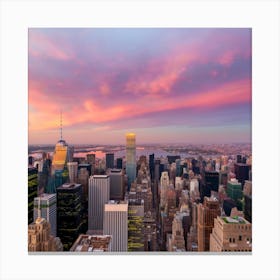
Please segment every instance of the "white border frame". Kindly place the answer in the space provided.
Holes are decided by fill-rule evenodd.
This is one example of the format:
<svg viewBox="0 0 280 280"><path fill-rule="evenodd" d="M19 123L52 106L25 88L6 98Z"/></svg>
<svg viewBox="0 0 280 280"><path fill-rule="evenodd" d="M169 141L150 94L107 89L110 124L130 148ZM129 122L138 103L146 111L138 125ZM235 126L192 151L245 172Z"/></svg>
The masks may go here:
<svg viewBox="0 0 280 280"><path fill-rule="evenodd" d="M279 265L279 133L279 25L279 1L209 1L62 1L14 1L1 1L1 170L0 214L1 214L0 279L141 279L145 278L166 279L280 279ZM253 247L253 256L218 256L214 255L156 256L84 256L28 255L26 251L27 245L27 213L26 209L27 155L27 134L28 130L27 117L27 27L181 27L253 27L253 33Z"/></svg>

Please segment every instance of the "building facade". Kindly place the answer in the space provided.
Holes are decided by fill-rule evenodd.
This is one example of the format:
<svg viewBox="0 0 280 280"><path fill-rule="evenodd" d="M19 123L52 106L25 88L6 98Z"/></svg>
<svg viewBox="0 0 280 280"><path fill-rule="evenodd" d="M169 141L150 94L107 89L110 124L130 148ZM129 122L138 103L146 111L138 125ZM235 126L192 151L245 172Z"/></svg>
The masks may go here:
<svg viewBox="0 0 280 280"><path fill-rule="evenodd" d="M199 204L198 207L198 251L209 251L210 235L212 231L212 229L214 225L214 219L218 216L220 216L221 212L219 204L219 201L213 198L211 198L205 197L204 200L203 204Z"/></svg>
<svg viewBox="0 0 280 280"><path fill-rule="evenodd" d="M109 201L110 195L110 177L107 175L94 175L89 178L89 188L88 211L88 229L91 230L99 230L103 229L103 225L104 205Z"/></svg>
<svg viewBox="0 0 280 280"><path fill-rule="evenodd" d="M210 251L215 252L240 251L244 252L245 251L252 251L252 228L250 223L242 217L236 216L232 217L219 217L215 218L213 230L210 236Z"/></svg>
<svg viewBox="0 0 280 280"><path fill-rule="evenodd" d="M57 236L57 211L56 213L57 207L56 198L56 194L50 194L42 193L40 197L36 197L34 200L34 220L35 222L38 217L43 217L46 221L50 223L51 229L51 235L55 237Z"/></svg>
<svg viewBox="0 0 280 280"><path fill-rule="evenodd" d="M57 234L60 238L62 242L65 251L69 251L69 250L81 232L83 227L82 216L82 191L81 184L64 184L57 188Z"/></svg>
<svg viewBox="0 0 280 280"><path fill-rule="evenodd" d="M128 249L128 203L124 201L117 202L115 201L109 201L110 202L105 204L104 215L103 234L112 236L112 251L117 252L126 252Z"/></svg>
<svg viewBox="0 0 280 280"><path fill-rule="evenodd" d="M136 178L136 137L134 133L130 133L126 134L126 172L128 179L128 189L130 188L131 184Z"/></svg>

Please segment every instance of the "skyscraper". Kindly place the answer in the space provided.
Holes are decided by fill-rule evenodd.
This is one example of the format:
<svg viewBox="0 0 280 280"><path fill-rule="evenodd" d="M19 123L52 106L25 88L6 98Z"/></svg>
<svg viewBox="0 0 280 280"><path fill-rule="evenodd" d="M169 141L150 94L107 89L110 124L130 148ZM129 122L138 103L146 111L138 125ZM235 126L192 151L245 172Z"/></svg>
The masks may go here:
<svg viewBox="0 0 280 280"><path fill-rule="evenodd" d="M71 183L77 183L78 169L78 163L76 162L68 162L67 164L69 175L70 184Z"/></svg>
<svg viewBox="0 0 280 280"><path fill-rule="evenodd" d="M106 169L108 168L112 168L110 169L114 168L114 154L112 153L106 153Z"/></svg>
<svg viewBox="0 0 280 280"><path fill-rule="evenodd" d="M110 177L110 200L123 200L125 191L124 188L124 178L123 171L120 169L111 169L109 173L108 174Z"/></svg>
<svg viewBox="0 0 280 280"><path fill-rule="evenodd" d="M210 251L220 252L225 251L252 251L252 228L250 223L242 217L236 216L232 217L219 217L215 218L213 230L210 236Z"/></svg>
<svg viewBox="0 0 280 280"><path fill-rule="evenodd" d="M82 226L83 226L82 219L82 193L81 184L64 184L57 188L57 234L60 238L63 244L64 250L68 251L81 232Z"/></svg>
<svg viewBox="0 0 280 280"><path fill-rule="evenodd" d="M109 201L109 203L105 204L103 234L106 235L112 235L112 251L118 252L125 251L126 253L128 246L128 206L127 202L123 201L117 202L113 201Z"/></svg>
<svg viewBox="0 0 280 280"><path fill-rule="evenodd" d="M198 251L209 251L210 234L214 225L214 219L221 214L221 213L219 205L219 201L213 198L204 197L204 203L198 205Z"/></svg>
<svg viewBox="0 0 280 280"><path fill-rule="evenodd" d="M107 175L94 175L89 178L89 188L88 211L88 229L91 230L102 230L103 228L103 221L104 205L109 201L110 195L110 177Z"/></svg>
<svg viewBox="0 0 280 280"><path fill-rule="evenodd" d="M51 231L51 235L55 237L57 236L57 215L56 210L57 206L56 201L56 194L47 194L43 193L40 197L36 197L34 200L34 222L40 216L50 223Z"/></svg>
<svg viewBox="0 0 280 280"><path fill-rule="evenodd" d="M33 221L33 215L34 203L34 199L38 194L38 171L36 168L30 167L32 168L28 168L28 224L32 223Z"/></svg>
<svg viewBox="0 0 280 280"><path fill-rule="evenodd" d="M116 162L117 167L116 165L117 169L122 169L123 167L123 159L121 158L117 158L117 164Z"/></svg>
<svg viewBox="0 0 280 280"><path fill-rule="evenodd" d="M128 179L128 189L130 189L131 183L134 182L134 181L136 177L136 145L135 134L133 133L127 133L126 136L126 172Z"/></svg>

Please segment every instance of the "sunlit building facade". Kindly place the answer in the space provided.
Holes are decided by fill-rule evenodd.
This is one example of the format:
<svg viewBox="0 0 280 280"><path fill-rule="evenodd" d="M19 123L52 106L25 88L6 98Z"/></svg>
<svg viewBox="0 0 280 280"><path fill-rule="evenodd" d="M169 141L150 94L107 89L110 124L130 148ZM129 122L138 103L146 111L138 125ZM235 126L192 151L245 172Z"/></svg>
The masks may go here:
<svg viewBox="0 0 280 280"><path fill-rule="evenodd" d="M128 179L128 189L130 188L131 184L136 178L136 135L133 133L127 133L126 136L126 172Z"/></svg>

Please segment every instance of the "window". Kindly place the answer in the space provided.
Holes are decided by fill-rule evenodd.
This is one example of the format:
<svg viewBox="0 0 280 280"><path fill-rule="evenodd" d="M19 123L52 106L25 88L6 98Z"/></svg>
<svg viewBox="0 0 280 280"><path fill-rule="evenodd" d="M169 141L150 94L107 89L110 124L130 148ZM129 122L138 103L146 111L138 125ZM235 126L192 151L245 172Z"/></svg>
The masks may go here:
<svg viewBox="0 0 280 280"><path fill-rule="evenodd" d="M232 242L231 238L229 238L229 242Z"/></svg>
<svg viewBox="0 0 280 280"><path fill-rule="evenodd" d="M239 241L242 241L242 237L243 236L239 235Z"/></svg>
<svg viewBox="0 0 280 280"><path fill-rule="evenodd" d="M235 243L235 238L233 238L233 243Z"/></svg>

